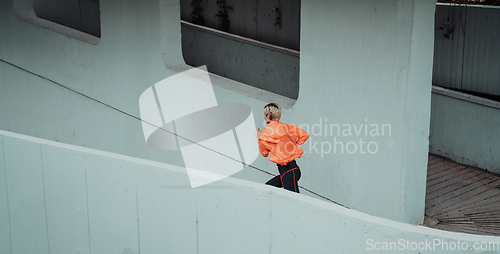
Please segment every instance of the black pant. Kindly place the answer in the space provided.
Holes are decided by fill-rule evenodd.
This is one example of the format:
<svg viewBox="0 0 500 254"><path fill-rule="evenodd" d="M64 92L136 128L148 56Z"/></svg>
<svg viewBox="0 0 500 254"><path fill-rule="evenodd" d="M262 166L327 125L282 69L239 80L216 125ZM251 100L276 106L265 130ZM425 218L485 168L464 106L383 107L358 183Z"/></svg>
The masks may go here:
<svg viewBox="0 0 500 254"><path fill-rule="evenodd" d="M277 187L282 188L299 193L298 181L301 177L301 173L299 168L294 160L289 162L285 165L281 165L277 164L280 175L274 177L265 184L270 185Z"/></svg>

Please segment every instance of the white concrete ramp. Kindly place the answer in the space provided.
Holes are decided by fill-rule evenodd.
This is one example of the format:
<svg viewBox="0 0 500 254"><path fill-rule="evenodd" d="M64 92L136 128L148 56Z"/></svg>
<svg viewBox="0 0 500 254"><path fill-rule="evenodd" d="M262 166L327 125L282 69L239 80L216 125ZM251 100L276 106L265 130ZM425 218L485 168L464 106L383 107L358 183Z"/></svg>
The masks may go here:
<svg viewBox="0 0 500 254"><path fill-rule="evenodd" d="M362 253L384 248L399 250L403 253L500 253L493 243L500 243L500 238L454 233L397 222L372 216L309 197L257 183L230 178L197 188L191 188L185 170L179 167L20 135L1 130L0 140L0 253L225 253ZM489 252L480 249L485 247L497 250ZM467 252L459 249L467 246Z"/></svg>

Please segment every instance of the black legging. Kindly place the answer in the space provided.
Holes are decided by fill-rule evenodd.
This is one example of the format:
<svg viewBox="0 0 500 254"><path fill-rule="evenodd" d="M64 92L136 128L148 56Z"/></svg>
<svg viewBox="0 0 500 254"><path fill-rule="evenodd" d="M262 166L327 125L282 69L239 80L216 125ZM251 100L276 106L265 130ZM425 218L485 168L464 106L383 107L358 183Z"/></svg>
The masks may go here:
<svg viewBox="0 0 500 254"><path fill-rule="evenodd" d="M277 187L282 188L299 193L299 189L298 182L301 176L300 170L294 159L293 161L289 162L285 165L281 165L277 164L280 175L274 177L265 184L270 185Z"/></svg>

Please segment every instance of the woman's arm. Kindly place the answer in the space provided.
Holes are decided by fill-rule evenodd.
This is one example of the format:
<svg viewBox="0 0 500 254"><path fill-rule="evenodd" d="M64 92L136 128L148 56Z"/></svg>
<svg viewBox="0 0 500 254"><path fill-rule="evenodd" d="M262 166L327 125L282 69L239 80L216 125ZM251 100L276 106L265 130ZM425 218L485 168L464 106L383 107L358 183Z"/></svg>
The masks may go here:
<svg viewBox="0 0 500 254"><path fill-rule="evenodd" d="M267 148L265 144L265 141L261 140L259 140L259 149L262 156L266 157L268 156L270 151Z"/></svg>
<svg viewBox="0 0 500 254"><path fill-rule="evenodd" d="M297 128L297 132L298 136L297 144L301 145L304 144L309 137L309 134L305 131L300 128Z"/></svg>

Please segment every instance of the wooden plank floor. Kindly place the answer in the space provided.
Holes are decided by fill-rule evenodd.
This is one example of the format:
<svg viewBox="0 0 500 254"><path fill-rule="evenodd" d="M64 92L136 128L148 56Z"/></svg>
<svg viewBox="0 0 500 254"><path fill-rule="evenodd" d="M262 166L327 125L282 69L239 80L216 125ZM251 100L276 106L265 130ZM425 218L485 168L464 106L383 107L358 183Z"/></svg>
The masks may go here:
<svg viewBox="0 0 500 254"><path fill-rule="evenodd" d="M474 234L500 236L500 176L485 171L480 169L455 163L448 159L435 155L429 154L427 177L426 200L424 225L434 228L450 231Z"/></svg>

